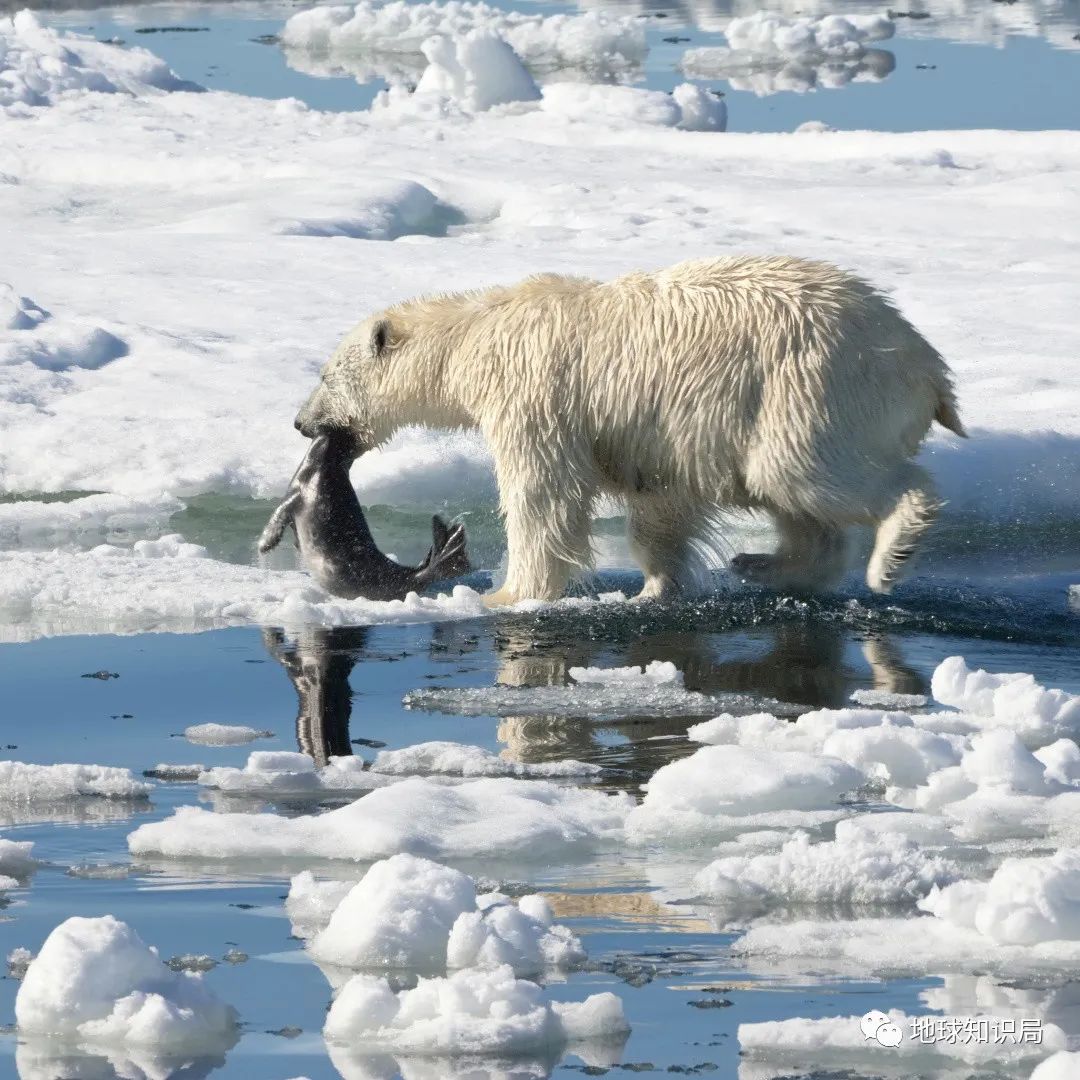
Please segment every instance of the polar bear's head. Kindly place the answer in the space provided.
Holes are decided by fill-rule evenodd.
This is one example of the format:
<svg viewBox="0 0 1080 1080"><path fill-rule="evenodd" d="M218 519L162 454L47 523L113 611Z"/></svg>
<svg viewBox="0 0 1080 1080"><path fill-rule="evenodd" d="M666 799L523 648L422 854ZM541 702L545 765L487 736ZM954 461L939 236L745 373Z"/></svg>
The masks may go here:
<svg viewBox="0 0 1080 1080"><path fill-rule="evenodd" d="M408 424L428 422L422 414L426 396L416 368L424 357L416 355L418 350L405 347L412 336L403 320L386 311L366 319L346 336L323 368L319 384L297 414L294 426L303 434L312 438L320 431L348 428L363 452L385 441L399 428Z"/></svg>

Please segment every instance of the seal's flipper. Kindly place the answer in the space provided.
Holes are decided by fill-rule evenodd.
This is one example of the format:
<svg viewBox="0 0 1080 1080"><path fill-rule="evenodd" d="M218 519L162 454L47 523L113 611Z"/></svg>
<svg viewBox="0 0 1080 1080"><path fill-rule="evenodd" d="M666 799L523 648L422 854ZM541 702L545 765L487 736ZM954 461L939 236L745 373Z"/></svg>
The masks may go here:
<svg viewBox="0 0 1080 1080"><path fill-rule="evenodd" d="M470 572L472 568L466 553L466 537L464 527L461 523L449 528L440 516L435 515L432 520L433 545L417 570L417 577L426 582L457 577Z"/></svg>
<svg viewBox="0 0 1080 1080"><path fill-rule="evenodd" d="M258 545L258 551L264 554L275 548L280 542L285 530L292 522L295 511L301 497L299 493L294 493L286 498L274 512L259 538Z"/></svg>

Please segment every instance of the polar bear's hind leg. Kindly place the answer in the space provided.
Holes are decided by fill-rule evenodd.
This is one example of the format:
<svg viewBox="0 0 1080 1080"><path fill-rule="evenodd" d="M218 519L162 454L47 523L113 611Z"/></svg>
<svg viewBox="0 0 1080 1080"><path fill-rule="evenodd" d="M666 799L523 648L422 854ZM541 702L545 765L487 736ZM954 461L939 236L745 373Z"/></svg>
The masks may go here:
<svg viewBox="0 0 1080 1080"><path fill-rule="evenodd" d="M891 512L880 521L877 528L875 544L867 569L867 584L875 592L888 594L902 577L908 566L920 540L933 523L943 504L928 474L919 466L907 464L897 470L893 488L899 493Z"/></svg>
<svg viewBox="0 0 1080 1080"><path fill-rule="evenodd" d="M738 554L731 560L730 567L734 573L745 580L775 588L815 591L829 590L839 582L847 567L847 541L844 528L806 516L773 512L773 517L780 539L775 554Z"/></svg>

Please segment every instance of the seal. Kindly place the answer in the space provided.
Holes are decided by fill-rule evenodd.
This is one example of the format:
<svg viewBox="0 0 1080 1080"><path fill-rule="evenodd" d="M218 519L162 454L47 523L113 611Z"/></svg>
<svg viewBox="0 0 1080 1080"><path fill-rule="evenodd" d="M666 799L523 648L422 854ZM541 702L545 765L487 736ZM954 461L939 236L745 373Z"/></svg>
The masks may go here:
<svg viewBox="0 0 1080 1080"><path fill-rule="evenodd" d="M323 588L334 595L349 599L360 597L377 600L403 599L410 591L419 591L436 581L460 576L472 570L465 551L465 531L461 523L449 528L439 515L432 518L433 544L419 566L404 566L386 557L376 545L357 496L349 480L349 470L359 451L354 438L348 431L336 429L317 433L292 479L284 499L273 514L258 541L258 550L264 554L278 545L287 527L292 526L304 562Z"/></svg>

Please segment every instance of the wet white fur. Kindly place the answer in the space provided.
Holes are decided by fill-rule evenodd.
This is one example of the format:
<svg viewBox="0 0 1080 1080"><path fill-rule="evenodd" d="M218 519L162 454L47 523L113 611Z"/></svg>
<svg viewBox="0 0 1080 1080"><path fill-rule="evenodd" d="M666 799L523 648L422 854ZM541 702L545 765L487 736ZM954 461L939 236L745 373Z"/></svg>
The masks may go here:
<svg viewBox="0 0 1080 1080"><path fill-rule="evenodd" d="M590 564L590 511L601 492L626 499L631 546L645 574L644 596L663 596L691 585L718 514L729 509L764 510L773 516L782 539L774 556L738 556L732 564L742 575L780 587L828 588L845 568L844 529L856 523L877 526L877 541L866 578L872 589L887 592L940 505L928 475L911 460L934 419L962 435L947 367L941 357L896 310L867 284L829 265L792 258L736 257L685 262L655 273L633 273L607 283L554 275L535 276L515 285L405 302L365 321L347 336L327 365L320 385L301 411L302 422L348 424L371 446L408 424L480 428L493 451L509 545L508 575L498 601L559 597L572 573Z"/></svg>

